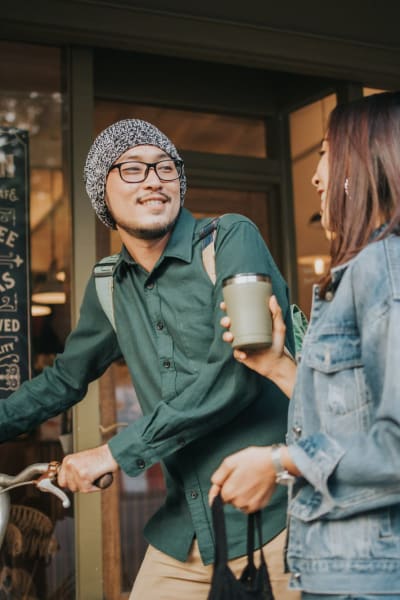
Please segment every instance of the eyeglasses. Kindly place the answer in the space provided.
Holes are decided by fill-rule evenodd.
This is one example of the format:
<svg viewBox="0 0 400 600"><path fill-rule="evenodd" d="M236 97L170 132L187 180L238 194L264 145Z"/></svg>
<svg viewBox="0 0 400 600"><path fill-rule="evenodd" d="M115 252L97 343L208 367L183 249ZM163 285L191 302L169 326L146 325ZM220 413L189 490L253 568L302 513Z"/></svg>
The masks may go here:
<svg viewBox="0 0 400 600"><path fill-rule="evenodd" d="M128 161L115 164L109 169L109 172L117 168L121 178L124 182L131 183L137 183L145 181L148 176L150 168L153 168L160 181L173 181L181 177L183 168L183 161L168 159L152 163L148 163L137 161Z"/></svg>

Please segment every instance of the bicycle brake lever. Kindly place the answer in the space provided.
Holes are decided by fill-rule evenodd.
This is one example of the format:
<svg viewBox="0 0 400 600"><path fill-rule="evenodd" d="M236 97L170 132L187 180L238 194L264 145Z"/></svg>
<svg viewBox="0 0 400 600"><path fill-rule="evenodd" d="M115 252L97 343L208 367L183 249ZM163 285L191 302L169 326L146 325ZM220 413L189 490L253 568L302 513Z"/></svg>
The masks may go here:
<svg viewBox="0 0 400 600"><path fill-rule="evenodd" d="M60 488L53 483L57 478L57 476L60 465L59 461L51 461L47 470L37 479L33 482L40 491L47 492L51 493L60 499L64 508L70 508L70 501L65 492Z"/></svg>
<svg viewBox="0 0 400 600"><path fill-rule="evenodd" d="M64 508L68 508L70 505L70 501L65 492L53 483L57 476L58 469L60 465L56 460L49 463L47 470L42 473L39 478L15 483L3 488L0 488L0 495L19 487L30 485L35 485L40 491L51 493L60 499Z"/></svg>
<svg viewBox="0 0 400 600"><path fill-rule="evenodd" d="M60 499L64 508L70 508L70 500L62 489L54 485L53 481L50 477L45 475L40 476L42 477L35 481L36 486L39 490L43 492L47 492L51 493Z"/></svg>

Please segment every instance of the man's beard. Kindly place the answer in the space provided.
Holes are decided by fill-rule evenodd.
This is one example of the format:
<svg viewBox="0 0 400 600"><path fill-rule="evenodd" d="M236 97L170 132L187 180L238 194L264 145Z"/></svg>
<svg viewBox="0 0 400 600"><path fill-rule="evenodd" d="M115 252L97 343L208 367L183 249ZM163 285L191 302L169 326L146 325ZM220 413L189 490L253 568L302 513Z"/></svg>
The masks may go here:
<svg viewBox="0 0 400 600"><path fill-rule="evenodd" d="M130 235L136 238L146 240L156 240L162 238L173 229L178 219L180 213L180 209L175 218L161 226L154 225L154 228L135 228L121 223L117 223L118 228L121 229Z"/></svg>

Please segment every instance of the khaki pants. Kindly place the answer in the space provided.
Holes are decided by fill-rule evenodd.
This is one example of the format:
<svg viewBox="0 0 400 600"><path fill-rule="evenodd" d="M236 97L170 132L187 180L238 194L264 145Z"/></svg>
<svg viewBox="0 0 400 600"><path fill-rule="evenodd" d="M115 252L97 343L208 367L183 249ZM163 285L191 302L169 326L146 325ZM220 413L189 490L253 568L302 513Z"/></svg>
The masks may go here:
<svg viewBox="0 0 400 600"><path fill-rule="evenodd" d="M159 551L153 547L149 546L131 592L129 600L207 600L213 569L213 565L203 565L196 540L194 542L186 562L180 562ZM283 558L283 551L286 532L284 531L270 542L264 546L263 550L267 563L275 600L300 600L300 592L288 591L288 585L289 575L284 573ZM229 565L235 576L239 578L248 558L244 556L230 561ZM258 553L256 552L254 561L258 564Z"/></svg>

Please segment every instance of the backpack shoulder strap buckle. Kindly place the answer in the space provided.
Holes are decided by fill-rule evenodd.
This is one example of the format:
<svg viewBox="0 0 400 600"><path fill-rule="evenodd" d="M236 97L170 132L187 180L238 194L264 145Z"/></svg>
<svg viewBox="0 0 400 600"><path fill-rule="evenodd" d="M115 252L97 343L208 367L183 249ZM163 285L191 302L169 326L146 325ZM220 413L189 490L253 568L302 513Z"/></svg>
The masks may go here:
<svg viewBox="0 0 400 600"><path fill-rule="evenodd" d="M116 328L114 309L113 295L114 289L114 277L113 277L116 265L120 255L118 254L114 254L100 260L94 267L93 271L97 295L103 309L115 332Z"/></svg>

